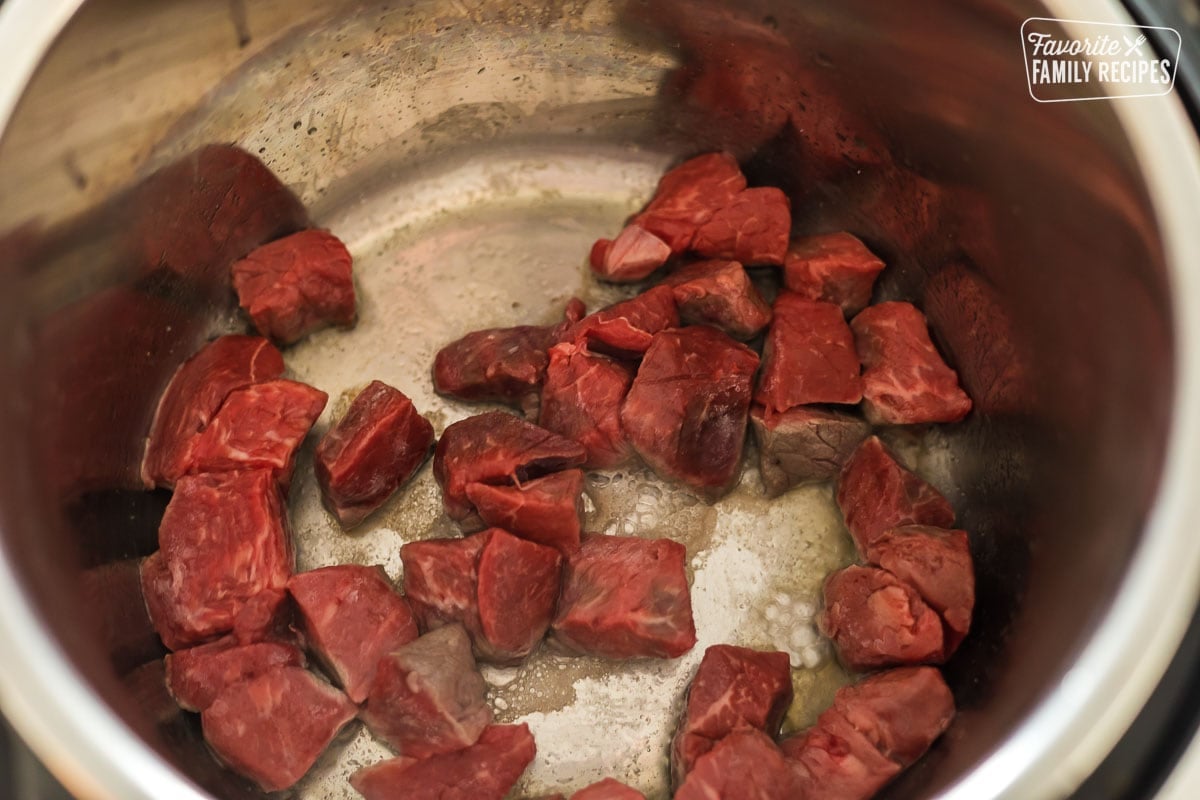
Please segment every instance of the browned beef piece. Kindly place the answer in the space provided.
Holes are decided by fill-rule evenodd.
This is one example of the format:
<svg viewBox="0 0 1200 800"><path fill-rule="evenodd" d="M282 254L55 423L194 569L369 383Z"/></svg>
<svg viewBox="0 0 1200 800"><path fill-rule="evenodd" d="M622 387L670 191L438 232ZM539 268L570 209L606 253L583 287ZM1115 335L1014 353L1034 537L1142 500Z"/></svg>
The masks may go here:
<svg viewBox="0 0 1200 800"><path fill-rule="evenodd" d="M457 751L474 744L491 721L491 712L484 699L486 685L472 658L470 639L460 624L441 627L387 653L379 660L362 717L370 729L404 757L421 758Z"/></svg>
<svg viewBox="0 0 1200 800"><path fill-rule="evenodd" d="M645 800L645 796L640 792L612 778L606 778L598 782L590 785L571 795L570 800Z"/></svg>
<svg viewBox="0 0 1200 800"><path fill-rule="evenodd" d="M273 642L268 642L240 645L228 637L217 641L169 654L165 658L167 688L180 706L188 711L204 711L226 687L258 676L283 666L305 667L306 662L303 652L295 645Z"/></svg>
<svg viewBox="0 0 1200 800"><path fill-rule="evenodd" d="M801 406L779 413L767 413L762 406L756 405L751 410L750 419L760 453L760 472L768 497L776 497L795 486L835 478L858 445L869 433L870 427L865 421L848 413Z"/></svg>
<svg viewBox="0 0 1200 800"><path fill-rule="evenodd" d="M231 685L221 692L201 716L203 733L209 744L221 760L268 792L279 791L293 786L311 767L341 729L355 717L358 709L345 695L308 671L294 667L281 667L252 679Z"/></svg>
<svg viewBox="0 0 1200 800"><path fill-rule="evenodd" d="M784 283L787 289L808 299L837 304L849 318L869 305L875 281L885 264L856 237L846 232L838 232L795 239L788 249L784 264Z"/></svg>
<svg viewBox="0 0 1200 800"><path fill-rule="evenodd" d="M716 211L709 220L697 230L690 249L705 258L733 260L746 265L782 265L786 254L791 226L790 201L780 189L773 187L762 187L743 190L727 205Z"/></svg>
<svg viewBox="0 0 1200 800"><path fill-rule="evenodd" d="M587 450L586 467L605 469L621 465L632 457L633 452L620 422L620 408L632 382L634 373L628 365L602 355L591 353L584 344L564 342L549 350L550 361L542 393L539 425L582 444Z"/></svg>
<svg viewBox="0 0 1200 800"><path fill-rule="evenodd" d="M949 528L954 522L954 513L948 502L937 490L897 462L894 456L877 437L871 436L861 444L844 467L838 481L837 502L860 555L865 555L867 547L880 535L890 528L913 524Z"/></svg>
<svg viewBox="0 0 1200 800"><path fill-rule="evenodd" d="M870 567L852 566L829 575L824 588L824 609L819 618L821 631L831 639L841 662L850 670L863 671L892 666L942 662L945 658L945 641L941 619L921 598L915 589L885 570Z"/></svg>
<svg viewBox="0 0 1200 800"><path fill-rule="evenodd" d="M188 474L212 473L242 470L270 469L286 492L294 469L296 453L327 402L327 394L306 384L287 380L276 380L256 384L231 392L208 426L195 441L191 449Z"/></svg>
<svg viewBox="0 0 1200 800"><path fill-rule="evenodd" d="M643 657L674 658L690 650L695 645L696 638L685 565L686 553L684 546L672 540L585 534L578 550L567 557L557 614L553 622L554 639L565 648L577 653L615 659Z"/></svg>
<svg viewBox="0 0 1200 800"><path fill-rule="evenodd" d="M382 762L360 770L351 776L350 783L367 800L503 800L536 754L535 742L526 724L514 725L492 725L485 729L476 743L462 750L424 759L402 757Z"/></svg>
<svg viewBox="0 0 1200 800"><path fill-rule="evenodd" d="M755 728L743 727L733 731L697 760L695 766L674 796L675 800L797 800L795 769L786 759L770 737Z"/></svg>
<svg viewBox="0 0 1200 800"><path fill-rule="evenodd" d="M352 259L344 244L327 231L306 230L263 245L232 265L232 279L241 306L248 313L259 333L286 344L296 342L311 332L327 325L352 325L356 317L356 300L352 277Z"/></svg>
<svg viewBox="0 0 1200 800"><path fill-rule="evenodd" d="M154 625L167 648L177 650L230 633L244 605L262 591L284 589L294 569L294 552L282 497L270 470L245 471L181 477L159 527L160 550L142 564L142 585Z"/></svg>
<svg viewBox="0 0 1200 800"><path fill-rule="evenodd" d="M634 222L626 226L614 240L600 239L594 243L589 258L589 264L596 275L603 280L619 283L640 281L665 264L671 254L671 248L667 243Z"/></svg>
<svg viewBox="0 0 1200 800"><path fill-rule="evenodd" d="M953 698L939 672L932 667L905 667L871 675L858 683L838 690L832 707L823 713L813 727L780 743L781 750L796 766L801 799L807 800L868 800L902 770L915 762L948 727L955 713Z"/></svg>
<svg viewBox="0 0 1200 800"><path fill-rule="evenodd" d="M798 800L869 800L901 771L901 766L882 755L865 736L853 727L840 713L831 710L822 715L817 724L802 733L780 742L780 749L794 766Z"/></svg>
<svg viewBox="0 0 1200 800"><path fill-rule="evenodd" d="M659 475L682 482L713 499L728 490L739 476L751 393L751 382L759 362L757 354L715 329L705 325L657 333L638 371L621 411L621 423L635 450Z"/></svg>
<svg viewBox="0 0 1200 800"><path fill-rule="evenodd" d="M564 321L556 325L536 326L527 325L474 331L443 347L435 357L432 374L435 389L439 394L467 401L492 401L514 406L529 416L536 415L539 391L545 376L548 360L547 351L564 336L566 331L583 317L585 309L581 301L572 298L564 311Z"/></svg>
<svg viewBox="0 0 1200 800"><path fill-rule="evenodd" d="M763 651L723 644L708 647L689 687L684 712L671 743L672 785L679 786L700 757L711 750L715 744L737 728L750 726L772 736L776 734L793 697L789 658L786 653Z"/></svg>
<svg viewBox="0 0 1200 800"><path fill-rule="evenodd" d="M640 358L650 345L654 334L666 329L680 326L672 289L664 286L656 286L629 300L614 304L585 317L565 334L575 343L586 343L591 351L621 358Z"/></svg>
<svg viewBox="0 0 1200 800"><path fill-rule="evenodd" d="M888 302L869 307L855 317L851 324L858 350L863 362L863 408L868 420L878 424L909 424L959 421L965 417L972 407L971 400L959 385L957 374L944 361L932 343L924 315L910 303Z"/></svg>
<svg viewBox="0 0 1200 800"><path fill-rule="evenodd" d="M662 281L672 288L682 322L686 324L709 324L722 330L734 338L744 340L752 338L770 323L772 315L771 308L751 281L741 263L725 260L708 260L693 263L673 272Z"/></svg>
<svg viewBox="0 0 1200 800"><path fill-rule="evenodd" d="M781 292L773 306L774 315L764 346L763 369L755 399L772 411L781 412L796 406L817 403L856 404L862 397L859 360L855 348L854 337L838 306L809 300L789 292Z"/></svg>
<svg viewBox="0 0 1200 800"><path fill-rule="evenodd" d="M496 486L478 483L468 484L467 495L487 525L501 528L521 538L554 548L565 554L577 548L580 540L583 512L582 502L584 477L581 469L566 470L529 481L518 486Z"/></svg>
<svg viewBox="0 0 1200 800"><path fill-rule="evenodd" d="M410 399L397 389L377 380L371 382L352 402L344 417L333 426L316 447L314 469L324 502L344 528L353 527L378 508L399 488L411 478L429 455L434 441L434 432L431 423L418 413Z"/></svg>
<svg viewBox="0 0 1200 800"><path fill-rule="evenodd" d="M353 702L360 703L365 699L381 657L418 637L417 624L407 600L397 593L381 567L342 564L293 575L287 587L300 609L309 645Z"/></svg>
<svg viewBox="0 0 1200 800"><path fill-rule="evenodd" d="M466 493L466 487L474 482L499 485L520 484L542 475L583 464L587 458L585 448L576 442L503 412L496 411L474 416L448 426L439 441L433 458L433 473L443 491L443 503L447 514L467 530L479 528L483 525Z"/></svg>
<svg viewBox="0 0 1200 800"><path fill-rule="evenodd" d="M697 230L719 210L730 204L738 193L745 188L746 182L736 160L727 153L709 153L688 160L665 173L659 182L654 196L644 211L634 218L634 223L663 240L674 254L682 253L689 248Z"/></svg>
<svg viewBox="0 0 1200 800"><path fill-rule="evenodd" d="M889 530L875 539L866 549L866 558L869 563L878 565L915 589L927 605L937 611L945 624L946 656L952 655L969 630L974 603L974 571L966 532L923 526L907 526Z"/></svg>
<svg viewBox="0 0 1200 800"><path fill-rule="evenodd" d="M515 537L500 529L494 528L463 539L434 539L409 543L400 548L404 569L404 590L423 630L431 630L451 622L461 622L471 636L477 655L483 660L506 664L519 662L537 646L549 626L560 587L561 556L555 549Z"/></svg>
<svg viewBox="0 0 1200 800"><path fill-rule="evenodd" d="M282 355L268 340L258 337L230 335L218 338L207 345L180 366L160 398L147 440L141 471L146 487L160 486L171 487L187 470L190 464L190 452L193 442L208 425L230 392L259 382L277 379L285 371Z"/></svg>

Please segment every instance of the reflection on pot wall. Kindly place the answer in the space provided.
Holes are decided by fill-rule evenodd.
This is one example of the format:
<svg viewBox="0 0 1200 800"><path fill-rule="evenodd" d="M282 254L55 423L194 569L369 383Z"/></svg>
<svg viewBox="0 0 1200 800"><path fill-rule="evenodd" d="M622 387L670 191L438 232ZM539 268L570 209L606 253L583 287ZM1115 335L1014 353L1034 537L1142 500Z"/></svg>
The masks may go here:
<svg viewBox="0 0 1200 800"><path fill-rule="evenodd" d="M1157 481L1171 387L1167 286L1148 203L1109 110L1093 105L1042 106L1029 103L1015 30L1038 9L943 2L921 6L744 2L358 3L95 0L71 25L41 70L0 146L0 184L24 188L0 199L6 327L0 349L7 462L0 469L4 548L82 672L135 728L202 782L233 798L249 790L212 766L195 732L161 692L157 646L140 615L133 561L152 550L164 496L141 491L136 462L156 396L176 365L207 335L236 324L224 269L253 246L306 225L305 203L316 223L394 174L434 156L540 141L580 141L681 156L720 146L737 151L752 182L782 185L793 199L795 233L850 229L892 265L879 292L921 303L978 406L972 420L946 434L945 489L971 536L979 574L976 630L947 670L964 714L931 755L891 790L893 796L926 796L949 784L995 746L1068 666L1120 579Z"/></svg>

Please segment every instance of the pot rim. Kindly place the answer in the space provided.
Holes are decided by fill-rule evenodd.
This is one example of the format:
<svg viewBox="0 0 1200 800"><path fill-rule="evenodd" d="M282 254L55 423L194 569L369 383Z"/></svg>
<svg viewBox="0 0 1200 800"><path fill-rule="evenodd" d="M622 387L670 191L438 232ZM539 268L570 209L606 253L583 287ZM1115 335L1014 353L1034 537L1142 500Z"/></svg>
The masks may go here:
<svg viewBox="0 0 1200 800"><path fill-rule="evenodd" d="M1196 133L1177 95L1113 101L1113 109L1130 143L1150 195L1169 271L1174 332L1176 381L1162 478L1143 535L1115 598L1068 673L989 755L939 796L944 800L976 800L983 796L1019 800L1068 795L1097 767L1128 727L1165 672L1200 599L1200 540L1191 528L1200 515L1200 494L1193 485L1200 474L1200 312L1200 270L1187 268L1200 263L1200 238L1193 234L1191 215L1200 204L1200 148ZM19 733L59 779L77 796L91 798L204 800L208 796L140 739L89 686L39 620L8 560L0 556L0 641L13 642L0 665L0 706ZM9 0L0 6L0 53L5 53L5 80L0 83L0 137L39 63L84 0ZM1125 9L1084 0L1045 0L1047 15L1067 19L1134 24ZM1014 58L1019 43L1014 30Z"/></svg>

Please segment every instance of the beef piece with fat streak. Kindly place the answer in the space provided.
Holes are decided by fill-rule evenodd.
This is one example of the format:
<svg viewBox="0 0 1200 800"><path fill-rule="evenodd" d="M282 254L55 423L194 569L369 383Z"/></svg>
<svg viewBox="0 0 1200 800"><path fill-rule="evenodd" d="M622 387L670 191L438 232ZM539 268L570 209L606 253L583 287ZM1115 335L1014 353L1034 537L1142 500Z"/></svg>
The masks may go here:
<svg viewBox="0 0 1200 800"><path fill-rule="evenodd" d="M356 396L344 416L332 426L316 447L314 469L325 505L337 518L343 528L353 527L378 508L414 475L429 455L434 441L434 432L431 423L418 413L410 399L396 389L376 379Z"/></svg>

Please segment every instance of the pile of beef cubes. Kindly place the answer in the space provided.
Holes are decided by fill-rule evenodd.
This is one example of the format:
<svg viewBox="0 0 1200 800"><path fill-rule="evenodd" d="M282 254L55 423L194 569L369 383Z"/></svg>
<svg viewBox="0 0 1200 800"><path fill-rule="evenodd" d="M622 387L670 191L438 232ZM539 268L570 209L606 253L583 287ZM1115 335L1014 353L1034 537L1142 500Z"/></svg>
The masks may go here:
<svg viewBox="0 0 1200 800"><path fill-rule="evenodd" d="M879 671L844 689L811 729L780 740L780 726L793 697L788 655L720 644L708 648L688 692L669 756L675 798L867 799L926 750L953 718L954 703L938 670L969 631L974 595L971 555L946 498L898 462L871 427L958 421L972 404L932 344L922 312L906 302L870 303L882 262L848 232L792 239L789 200L775 187L750 187L733 157L717 152L687 161L664 175L652 200L614 239L596 242L589 263L601 281L654 282L632 298L589 314L579 300L569 302L558 324L475 331L442 348L431 367L437 392L463 401L508 404L521 414L490 410L448 425L439 436L402 392L377 380L367 385L315 446L314 468L326 507L345 529L361 523L431 459L446 514L464 535L405 543L401 592L379 567L344 564L296 574L286 503L297 452L326 404L325 392L282 377L286 367L279 349L323 325L352 325L356 312L350 254L332 234L308 230L265 245L232 266L232 285L259 335L216 338L181 366L163 394L149 434L143 466L145 485L174 489L159 531L160 548L141 567L147 607L165 647L168 687L182 708L199 713L205 737L219 759L269 792L294 786L351 720L358 719L399 755L356 772L350 782L367 800L455 797L503 799L537 753L527 725L494 725L478 664L516 665L547 640L557 651L607 659L676 658L696 645L684 546L670 539L593 534L583 530L584 469L611 469L637 460L713 502L740 481L747 429L755 433L763 490L772 498L806 482L837 480L837 502L863 562L828 577L821 626L849 670ZM573 794L574 800L640 798L641 793L610 778ZM764 294L763 272L782 276L782 289Z"/></svg>

